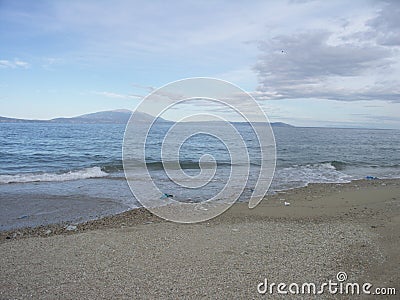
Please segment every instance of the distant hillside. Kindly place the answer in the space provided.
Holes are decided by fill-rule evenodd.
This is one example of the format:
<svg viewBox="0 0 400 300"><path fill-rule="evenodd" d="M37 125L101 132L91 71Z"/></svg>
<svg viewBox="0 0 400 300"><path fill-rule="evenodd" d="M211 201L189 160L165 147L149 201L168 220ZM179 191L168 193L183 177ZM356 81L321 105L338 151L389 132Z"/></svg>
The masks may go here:
<svg viewBox="0 0 400 300"><path fill-rule="evenodd" d="M38 120L20 119L14 118L0 117L0 123L57 123L80 124L126 124L130 117L132 112L129 110L115 110L111 111L104 111L82 115L76 117L64 118L56 118L49 120ZM149 121L154 119L154 117L148 114L141 112L137 112L137 122L142 122ZM165 119L159 118L161 122L167 122Z"/></svg>
<svg viewBox="0 0 400 300"><path fill-rule="evenodd" d="M131 116L131 111L127 110L119 110L117 111L105 111L87 114L75 117L69 118L56 118L49 120L49 122L58 123L67 123L92 124L96 123L105 124L126 124ZM143 118L153 118L148 115L143 113Z"/></svg>
<svg viewBox="0 0 400 300"><path fill-rule="evenodd" d="M285 123L281 122L270 122L270 125L273 127L295 127L295 126ZM266 124L262 122L253 122L252 124L254 125L261 124ZM231 122L234 124L242 124L245 122Z"/></svg>
<svg viewBox="0 0 400 300"><path fill-rule="evenodd" d="M14 118L0 117L0 123L56 123L79 124L126 124L128 121L133 111L127 110L114 110L112 111L104 111L81 115L76 117L72 117L68 118L64 117L56 118L49 120L38 120L20 119ZM138 112L136 120L138 122L146 122L153 121L154 117L148 114L142 112ZM270 126L277 127L294 127L294 126L281 122L272 122ZM159 118L159 121L164 122L171 122L161 118Z"/></svg>
<svg viewBox="0 0 400 300"><path fill-rule="evenodd" d="M278 127L295 127L295 126L282 122L271 122L271 124L270 122L271 126Z"/></svg>

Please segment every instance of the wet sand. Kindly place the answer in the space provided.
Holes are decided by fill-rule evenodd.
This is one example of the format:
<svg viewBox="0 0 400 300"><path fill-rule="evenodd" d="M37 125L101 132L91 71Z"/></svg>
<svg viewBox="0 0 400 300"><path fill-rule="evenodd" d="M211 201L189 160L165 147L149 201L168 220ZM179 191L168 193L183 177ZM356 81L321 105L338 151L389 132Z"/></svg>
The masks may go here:
<svg viewBox="0 0 400 300"><path fill-rule="evenodd" d="M76 230L66 231L67 224L45 226L0 233L1 268L0 277L0 298L11 299L39 298L44 299L144 298L151 299L201 298L224 299L281 298L276 293L272 295L259 295L256 286L266 278L271 282L299 283L308 282L320 283L335 280L337 272L347 272L349 282L370 282L375 287L395 287L398 297L400 285L400 263L398 250L400 246L400 180L364 180L343 184L313 184L307 187L276 194L263 200L255 209L248 209L246 203L236 204L224 214L212 220L197 224L177 224L161 220L143 209L135 210L78 225ZM320 298L333 299L332 295L325 292ZM348 295L336 296L334 298L349 299ZM308 299L312 299L311 295L303 296ZM290 299L297 298L289 294Z"/></svg>

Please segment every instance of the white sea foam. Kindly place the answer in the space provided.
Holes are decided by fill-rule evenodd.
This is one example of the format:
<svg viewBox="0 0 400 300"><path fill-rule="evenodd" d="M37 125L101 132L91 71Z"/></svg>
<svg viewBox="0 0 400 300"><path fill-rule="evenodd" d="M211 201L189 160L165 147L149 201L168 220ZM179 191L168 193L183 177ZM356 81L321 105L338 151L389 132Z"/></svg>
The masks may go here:
<svg viewBox="0 0 400 300"><path fill-rule="evenodd" d="M11 175L0 175L0 183L21 183L32 182L47 181L51 182L56 181L65 181L83 179L91 178L104 177L108 175L108 173L104 172L98 167L93 167L91 168L87 168L80 170L63 173L44 173L40 174L30 173Z"/></svg>
<svg viewBox="0 0 400 300"><path fill-rule="evenodd" d="M338 171L329 163L315 163L317 164L298 165L281 169L276 170L273 184L273 188L277 190L282 190L304 186L308 185L310 183L342 183L349 182L354 178L351 176L342 172Z"/></svg>

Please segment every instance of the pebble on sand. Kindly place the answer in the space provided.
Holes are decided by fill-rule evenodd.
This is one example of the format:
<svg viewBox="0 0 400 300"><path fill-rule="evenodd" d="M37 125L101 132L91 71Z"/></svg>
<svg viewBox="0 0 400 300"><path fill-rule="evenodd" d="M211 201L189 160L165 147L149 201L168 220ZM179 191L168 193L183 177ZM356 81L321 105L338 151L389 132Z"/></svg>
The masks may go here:
<svg viewBox="0 0 400 300"><path fill-rule="evenodd" d="M65 229L68 231L73 231L77 230L77 226L73 225L68 225Z"/></svg>

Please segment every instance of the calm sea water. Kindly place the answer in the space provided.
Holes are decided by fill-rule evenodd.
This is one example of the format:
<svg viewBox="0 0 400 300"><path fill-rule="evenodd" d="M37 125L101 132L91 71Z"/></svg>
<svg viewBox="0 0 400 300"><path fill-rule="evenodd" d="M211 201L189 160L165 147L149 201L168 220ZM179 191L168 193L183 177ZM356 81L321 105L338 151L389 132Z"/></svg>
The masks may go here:
<svg viewBox="0 0 400 300"><path fill-rule="evenodd" d="M125 126L108 124L13 124L5 123L0 125L0 229L4 230L17 227L65 221L77 222L123 211L140 205L134 198L125 180L122 165L121 152ZM298 187L313 183L335 182L340 183L371 176L381 178L400 178L400 130L393 130L274 127L277 150L277 166L270 192ZM216 158L218 165L215 180L201 189L187 190L172 183L166 175L160 157L162 140L170 125L160 124L150 133L146 146L147 165L154 180L161 190L174 195L175 199L197 201L213 196L222 188L232 167L229 154L223 143L217 139L207 135L195 135L183 144L180 151L180 165L188 174L196 174L200 171L198 161L201 155L210 154ZM250 127L246 125L236 125L245 140L251 159L251 171L249 183L240 199L244 200L249 195L260 163L259 146Z"/></svg>

